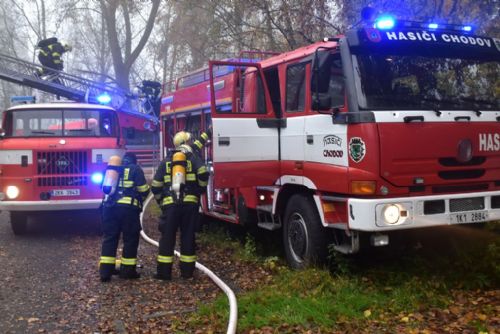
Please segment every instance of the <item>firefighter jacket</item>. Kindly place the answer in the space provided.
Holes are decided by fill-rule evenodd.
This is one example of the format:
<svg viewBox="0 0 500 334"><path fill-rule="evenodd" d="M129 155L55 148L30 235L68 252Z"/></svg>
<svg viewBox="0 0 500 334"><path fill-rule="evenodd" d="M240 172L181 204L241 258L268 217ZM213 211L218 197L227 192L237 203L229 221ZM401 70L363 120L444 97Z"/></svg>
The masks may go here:
<svg viewBox="0 0 500 334"><path fill-rule="evenodd" d="M131 164L122 167L120 171L120 177L117 189L114 194L105 200L104 206L131 206L140 210L142 210L142 204L149 193L150 188L146 181L143 170L137 165Z"/></svg>
<svg viewBox="0 0 500 334"><path fill-rule="evenodd" d="M57 42L40 48L39 52L42 57L45 57L51 59L53 63L57 65L62 64L63 61L62 61L61 57L63 53L67 51L61 43Z"/></svg>
<svg viewBox="0 0 500 334"><path fill-rule="evenodd" d="M152 184L152 191L158 204L163 208L176 203L187 203L198 204L201 196L206 190L208 183L209 174L207 169L200 157L196 154L188 154L186 161L186 176L185 185L179 199L177 199L175 193L172 189L172 157L170 156L163 160L160 164L154 176Z"/></svg>

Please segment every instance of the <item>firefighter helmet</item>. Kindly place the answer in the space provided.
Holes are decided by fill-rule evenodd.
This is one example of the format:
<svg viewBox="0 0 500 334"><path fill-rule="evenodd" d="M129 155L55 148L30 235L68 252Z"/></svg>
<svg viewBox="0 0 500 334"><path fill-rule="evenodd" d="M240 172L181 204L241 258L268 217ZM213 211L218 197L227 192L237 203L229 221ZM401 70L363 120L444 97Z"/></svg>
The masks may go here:
<svg viewBox="0 0 500 334"><path fill-rule="evenodd" d="M189 132L183 131L179 131L181 132L176 133L173 139L173 142L176 148L177 148L181 145L186 143L191 139L191 135Z"/></svg>
<svg viewBox="0 0 500 334"><path fill-rule="evenodd" d="M126 152L128 153L125 153L122 160L122 164L125 165L137 164L137 157L134 153L130 152Z"/></svg>

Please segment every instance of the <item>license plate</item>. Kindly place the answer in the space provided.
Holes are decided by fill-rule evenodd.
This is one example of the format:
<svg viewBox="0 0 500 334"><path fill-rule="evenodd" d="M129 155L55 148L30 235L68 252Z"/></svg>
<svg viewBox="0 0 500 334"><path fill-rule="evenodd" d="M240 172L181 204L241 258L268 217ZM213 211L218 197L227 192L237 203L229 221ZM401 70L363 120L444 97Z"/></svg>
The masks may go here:
<svg viewBox="0 0 500 334"><path fill-rule="evenodd" d="M51 195L56 197L59 196L79 196L80 194L80 189L61 189L57 190L52 190Z"/></svg>
<svg viewBox="0 0 500 334"><path fill-rule="evenodd" d="M452 214L450 215L451 223L453 224L474 223L479 223L487 221L488 217L488 212L486 211L479 211L475 212L471 212Z"/></svg>

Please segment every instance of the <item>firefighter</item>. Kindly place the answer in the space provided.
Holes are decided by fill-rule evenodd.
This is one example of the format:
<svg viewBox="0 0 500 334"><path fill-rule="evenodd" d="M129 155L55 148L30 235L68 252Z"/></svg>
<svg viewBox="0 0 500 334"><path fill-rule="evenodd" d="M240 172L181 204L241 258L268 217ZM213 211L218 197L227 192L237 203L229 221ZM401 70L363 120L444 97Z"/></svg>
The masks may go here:
<svg viewBox="0 0 500 334"><path fill-rule="evenodd" d="M43 66L49 69L40 68L37 73L38 76L48 75L50 74L54 74L56 73L48 69L60 71L64 69L63 62L61 58L64 53L72 51L72 46L66 43L63 43L59 41L54 37L40 41L37 45L38 49L39 49L38 58L40 62Z"/></svg>
<svg viewBox="0 0 500 334"><path fill-rule="evenodd" d="M127 152L123 158L121 166L109 166L103 182L103 191L107 193L103 202L102 211L103 238L99 269L101 282L108 282L115 270L116 256L117 248L121 233L123 233L123 249L120 267L119 276L126 279L132 279L139 278L140 274L136 272L137 258L137 253L141 228L140 221L140 213L142 210L142 203L147 196L150 190L149 186L146 182L143 170L137 164L137 158L133 153ZM109 173L111 179L113 175L120 180L108 180L108 171L118 173Z"/></svg>
<svg viewBox="0 0 500 334"><path fill-rule="evenodd" d="M154 114L158 117L160 112L161 100L161 83L155 81L147 80L143 80L140 88L144 95L146 100L147 110L152 110Z"/></svg>
<svg viewBox="0 0 500 334"><path fill-rule="evenodd" d="M175 134L174 140L177 151L162 161L155 174L152 185L152 191L162 211L159 227L161 234L159 245L159 254L157 258L157 273L156 278L163 280L170 280L172 268L175 243L177 231L180 227L180 269L182 278L188 279L193 276L196 261L195 248L195 233L199 217L199 205L200 197L206 190L209 174L200 156L193 151L192 146L187 145L190 138L189 133L183 132Z"/></svg>
<svg viewBox="0 0 500 334"><path fill-rule="evenodd" d="M212 135L212 128L213 127L209 126L206 132L202 132L199 137L193 143L190 132L181 131L177 133L174 137L173 142L176 147L180 147L182 145L186 145L190 146L191 150L201 158L202 154L202 149L208 142Z"/></svg>

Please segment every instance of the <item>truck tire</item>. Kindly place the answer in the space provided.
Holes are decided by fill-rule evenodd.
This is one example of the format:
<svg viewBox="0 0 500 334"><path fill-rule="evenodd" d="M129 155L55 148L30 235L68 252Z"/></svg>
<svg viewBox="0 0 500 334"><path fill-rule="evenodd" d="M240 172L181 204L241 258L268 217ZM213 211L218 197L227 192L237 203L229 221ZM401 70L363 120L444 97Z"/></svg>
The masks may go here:
<svg viewBox="0 0 500 334"><path fill-rule="evenodd" d="M285 211L283 230L283 243L287 261L290 267L297 269L305 268L326 258L327 250L327 230L321 225L320 218L312 198L309 196L301 194L291 196Z"/></svg>
<svg viewBox="0 0 500 334"><path fill-rule="evenodd" d="M22 212L11 212L10 216L11 226L12 230L15 235L21 235L26 234L27 230L27 222L28 224L27 218L28 218L26 213Z"/></svg>

